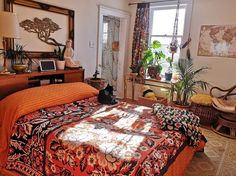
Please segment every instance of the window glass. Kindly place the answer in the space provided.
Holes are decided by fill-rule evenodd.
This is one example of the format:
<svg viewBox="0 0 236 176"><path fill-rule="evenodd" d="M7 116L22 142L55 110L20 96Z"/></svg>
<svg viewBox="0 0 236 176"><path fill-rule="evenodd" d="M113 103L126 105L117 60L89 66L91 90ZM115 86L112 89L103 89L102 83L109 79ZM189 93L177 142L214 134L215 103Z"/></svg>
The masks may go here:
<svg viewBox="0 0 236 176"><path fill-rule="evenodd" d="M176 14L176 4L175 6L171 5L173 6L167 5L169 6L161 6L153 7L150 14L152 15L151 18L152 20L150 24L151 33L150 36L150 41L148 42L152 43L154 40L158 40L162 45L161 49L159 50L163 51L166 56L167 57L171 57L171 53L169 51L169 46L172 40L173 34L174 23ZM179 12L178 25L178 34L177 41L178 39L178 44L181 46L184 29L185 21L186 9L187 5L185 4L186 5L181 5ZM162 64L163 68L161 74L164 75L170 64L165 61L167 60L162 60ZM177 63L180 55L180 49L178 49L174 56L173 64Z"/></svg>
<svg viewBox="0 0 236 176"><path fill-rule="evenodd" d="M176 8L175 10L172 6L171 9L160 9L154 10L153 15L153 22L152 31L152 35L173 35L173 30L176 13ZM178 31L178 35L183 35L184 27L185 12L185 8L181 8L179 11Z"/></svg>
<svg viewBox="0 0 236 176"><path fill-rule="evenodd" d="M107 43L108 37L108 23L103 23L103 42L104 44Z"/></svg>

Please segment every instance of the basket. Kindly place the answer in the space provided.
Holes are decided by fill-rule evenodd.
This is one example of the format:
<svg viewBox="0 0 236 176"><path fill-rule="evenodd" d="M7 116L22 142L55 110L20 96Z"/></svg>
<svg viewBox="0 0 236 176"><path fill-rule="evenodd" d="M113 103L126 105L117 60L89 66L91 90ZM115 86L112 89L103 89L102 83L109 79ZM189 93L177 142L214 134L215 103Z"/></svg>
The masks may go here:
<svg viewBox="0 0 236 176"><path fill-rule="evenodd" d="M142 106L152 107L153 104L158 103L162 104L167 105L167 99L162 97L157 97L157 100L153 100L143 97L139 97L138 100L138 104Z"/></svg>
<svg viewBox="0 0 236 176"><path fill-rule="evenodd" d="M208 95L201 94L197 94L190 98L191 102L191 104L190 111L192 111L195 115L199 116L201 120L200 119L200 124L207 126L211 126L213 124L217 121L217 112L211 104L211 97Z"/></svg>
<svg viewBox="0 0 236 176"><path fill-rule="evenodd" d="M191 110L195 115L199 116L201 120L200 119L200 124L208 126L210 126L215 123L217 122L217 113L215 109L214 110L213 106L208 106L192 103L190 108L190 112Z"/></svg>

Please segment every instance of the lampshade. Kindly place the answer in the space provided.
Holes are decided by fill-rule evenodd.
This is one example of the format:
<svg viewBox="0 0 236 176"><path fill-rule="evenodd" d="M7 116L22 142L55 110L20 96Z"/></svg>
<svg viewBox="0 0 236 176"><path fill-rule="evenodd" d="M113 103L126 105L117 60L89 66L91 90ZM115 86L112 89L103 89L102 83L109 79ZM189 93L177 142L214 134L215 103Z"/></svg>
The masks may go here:
<svg viewBox="0 0 236 176"><path fill-rule="evenodd" d="M0 14L0 37L9 38L20 38L19 22L18 21L17 15L14 13L1 11Z"/></svg>

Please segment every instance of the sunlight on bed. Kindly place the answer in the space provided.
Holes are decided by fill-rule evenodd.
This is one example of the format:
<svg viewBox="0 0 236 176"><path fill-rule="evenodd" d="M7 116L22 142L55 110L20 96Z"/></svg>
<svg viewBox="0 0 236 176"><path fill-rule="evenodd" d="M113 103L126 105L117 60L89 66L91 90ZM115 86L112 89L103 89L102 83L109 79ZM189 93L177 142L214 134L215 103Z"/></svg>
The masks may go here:
<svg viewBox="0 0 236 176"><path fill-rule="evenodd" d="M119 115L120 119L115 123L111 126L106 124L88 122L86 119L80 123L68 129L59 136L59 138L63 143L76 145L78 146L82 144L88 144L100 149L103 153L110 154L116 157L124 159L131 159L134 155L137 149L140 145L144 138L144 134L148 132L151 127L151 123L147 123L143 125L141 129L136 133L132 131L133 125L139 119L139 113L143 110L137 108L132 110L132 112L126 112L116 108L114 108L107 111L103 111L99 110L90 118L97 119L103 118L109 115ZM127 130L126 133L119 132L111 130L112 126L118 129L123 129Z"/></svg>

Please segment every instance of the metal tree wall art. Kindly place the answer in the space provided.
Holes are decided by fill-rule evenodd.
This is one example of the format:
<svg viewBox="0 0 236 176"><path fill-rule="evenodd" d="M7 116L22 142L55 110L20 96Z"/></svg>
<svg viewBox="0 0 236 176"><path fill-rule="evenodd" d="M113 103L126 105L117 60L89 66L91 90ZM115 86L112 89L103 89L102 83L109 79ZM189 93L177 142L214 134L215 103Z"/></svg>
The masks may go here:
<svg viewBox="0 0 236 176"><path fill-rule="evenodd" d="M28 19L21 22L20 23L20 27L24 28L27 32L36 33L38 37L41 41L46 43L50 45L61 46L63 46L64 45L58 42L54 38L50 37L51 35L51 33L53 33L61 29L58 24L57 24L54 22L49 18L43 18L42 20L36 17L32 21Z"/></svg>

